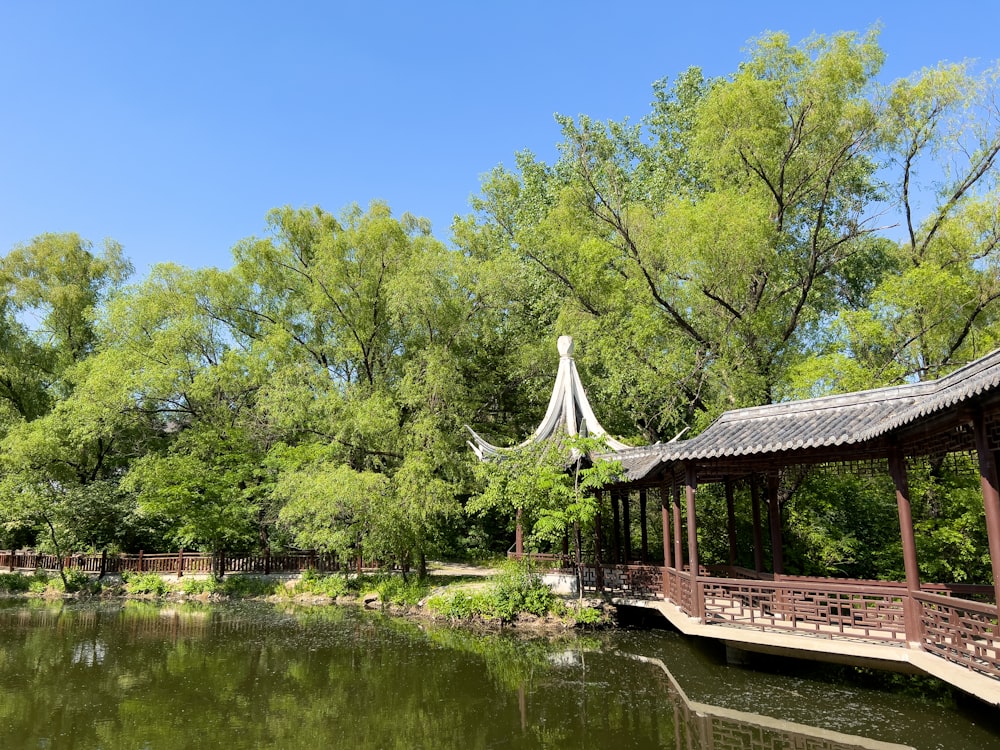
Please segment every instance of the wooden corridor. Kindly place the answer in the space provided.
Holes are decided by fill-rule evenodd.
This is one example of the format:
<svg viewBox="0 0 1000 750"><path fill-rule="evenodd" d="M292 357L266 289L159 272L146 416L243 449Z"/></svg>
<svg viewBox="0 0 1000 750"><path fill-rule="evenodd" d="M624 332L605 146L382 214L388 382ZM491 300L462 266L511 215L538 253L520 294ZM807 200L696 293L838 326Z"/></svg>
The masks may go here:
<svg viewBox="0 0 1000 750"><path fill-rule="evenodd" d="M983 595L990 587L928 585L913 596L918 619L915 625L906 619L911 597L904 585L878 581L844 581L783 576L776 580L749 579L741 569L701 569L696 577L688 570L644 565L583 566L583 590L610 596L614 604L655 609L684 634L712 638L742 650L930 674L993 705L1000 706L1000 635L996 605L962 598L958 595ZM908 627L918 638L907 638Z"/></svg>

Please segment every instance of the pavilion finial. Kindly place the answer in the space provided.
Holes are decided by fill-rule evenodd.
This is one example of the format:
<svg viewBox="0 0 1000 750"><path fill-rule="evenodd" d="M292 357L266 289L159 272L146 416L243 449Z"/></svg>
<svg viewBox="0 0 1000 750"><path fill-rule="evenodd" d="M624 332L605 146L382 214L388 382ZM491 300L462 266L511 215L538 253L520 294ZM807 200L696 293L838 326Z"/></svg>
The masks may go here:
<svg viewBox="0 0 1000 750"><path fill-rule="evenodd" d="M574 351L574 342L572 336L565 335L559 337L557 341L557 348L561 358L572 358Z"/></svg>

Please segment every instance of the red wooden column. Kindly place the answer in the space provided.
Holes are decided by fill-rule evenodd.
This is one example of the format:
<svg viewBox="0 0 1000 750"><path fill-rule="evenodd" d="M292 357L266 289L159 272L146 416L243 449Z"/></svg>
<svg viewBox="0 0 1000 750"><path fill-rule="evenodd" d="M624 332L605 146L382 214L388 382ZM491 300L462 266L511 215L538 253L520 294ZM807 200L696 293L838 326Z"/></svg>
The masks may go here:
<svg viewBox="0 0 1000 750"><path fill-rule="evenodd" d="M724 478L725 491L727 510L727 526L728 544L729 548L728 553L728 561L730 566L736 566L737 550L736 525L735 514L735 507L733 486L729 476Z"/></svg>
<svg viewBox="0 0 1000 750"><path fill-rule="evenodd" d="M671 546L672 542L670 531L670 494L665 480L660 486L661 511L662 533L663 544L664 566L668 568L673 567Z"/></svg>
<svg viewBox="0 0 1000 750"><path fill-rule="evenodd" d="M515 556L517 560L521 561L524 552L523 543L522 508L518 508L516 512L515 546Z"/></svg>
<svg viewBox="0 0 1000 750"><path fill-rule="evenodd" d="M986 431L984 416L981 409L976 409L973 415L973 422L975 441L978 457L988 537L988 542L998 607L1000 605L1000 491L998 487L996 457L989 444L989 437Z"/></svg>
<svg viewBox="0 0 1000 750"><path fill-rule="evenodd" d="M780 510L778 499L779 478L777 473L772 472L767 477L767 487L770 531L772 546L773 573L778 574L783 574L783 557Z"/></svg>
<svg viewBox="0 0 1000 750"><path fill-rule="evenodd" d="M640 521L640 538L641 542L640 555L640 561L644 564L648 563L648 547L647 510L647 489L644 487L639 489Z"/></svg>
<svg viewBox="0 0 1000 750"><path fill-rule="evenodd" d="M692 591L694 600L694 610L691 614L700 619L705 620L703 599L698 580L699 566L697 540L697 528L695 502L695 495L697 484L696 472L692 465L687 465L686 470L685 486L687 509L687 524L688 550L691 578Z"/></svg>
<svg viewBox="0 0 1000 750"><path fill-rule="evenodd" d="M673 485L673 525L674 547L674 554L675 568L679 571L683 571L684 563L682 544L680 489L679 483L675 479Z"/></svg>
<svg viewBox="0 0 1000 750"><path fill-rule="evenodd" d="M918 643L922 641L921 611L919 603L913 596L920 591L919 571L912 518L907 474L905 460L897 446L892 446L889 455L889 468L895 487L908 595L905 604L905 630L908 643Z"/></svg>
<svg viewBox="0 0 1000 750"><path fill-rule="evenodd" d="M597 510L594 521L595 525L595 584L598 591L603 591L603 533L602 524L603 502L603 490L596 490L595 495Z"/></svg>
<svg viewBox="0 0 1000 750"><path fill-rule="evenodd" d="M750 475L750 486L752 507L753 527L754 565L755 571L759 574L763 572L763 553L762 522L759 491L756 475Z"/></svg>
<svg viewBox="0 0 1000 750"><path fill-rule="evenodd" d="M622 524L623 546L623 563L628 564L632 558L631 537L630 503L631 495L631 491L627 489L623 492L622 503Z"/></svg>
<svg viewBox="0 0 1000 750"><path fill-rule="evenodd" d="M613 525L612 542L612 564L619 564L621 556L620 531L620 489L616 487L611 490L612 520Z"/></svg>

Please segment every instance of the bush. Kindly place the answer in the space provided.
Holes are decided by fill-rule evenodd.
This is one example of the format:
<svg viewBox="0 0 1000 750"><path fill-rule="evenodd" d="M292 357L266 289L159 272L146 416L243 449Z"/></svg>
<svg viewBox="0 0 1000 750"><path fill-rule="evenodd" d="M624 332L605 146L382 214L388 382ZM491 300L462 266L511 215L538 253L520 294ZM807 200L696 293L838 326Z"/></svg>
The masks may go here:
<svg viewBox="0 0 1000 750"><path fill-rule="evenodd" d="M65 590L70 593L90 590L95 583L86 572L76 569L64 571L66 583ZM56 579L61 585L62 579Z"/></svg>
<svg viewBox="0 0 1000 750"><path fill-rule="evenodd" d="M236 598L242 598L265 597L275 594L279 584L275 581L255 576L237 575L231 575L217 583L218 591L228 596Z"/></svg>
<svg viewBox="0 0 1000 750"><path fill-rule="evenodd" d="M323 575L307 569L289 593L294 594L304 594L334 598L347 594L349 589L348 579L342 575L337 574Z"/></svg>
<svg viewBox="0 0 1000 750"><path fill-rule="evenodd" d="M493 602L490 593L470 593L460 590L448 596L436 596L429 599L427 605L430 610L444 617L454 620L468 620L478 616L492 619Z"/></svg>
<svg viewBox="0 0 1000 750"><path fill-rule="evenodd" d="M492 594L495 616L504 621L512 621L521 611L540 616L546 615L555 606L557 599L548 586L543 583L539 575L527 564L515 564L507 565L497 578Z"/></svg>
<svg viewBox="0 0 1000 750"><path fill-rule="evenodd" d="M188 577L184 579L181 585L181 590L185 595L192 596L215 593L219 590L219 585L214 578L197 579Z"/></svg>
<svg viewBox="0 0 1000 750"><path fill-rule="evenodd" d="M122 579L124 583L126 592L131 595L150 595L158 597L162 597L169 592L170 588L166 581L158 573L140 573L127 571L122 573Z"/></svg>
<svg viewBox="0 0 1000 750"><path fill-rule="evenodd" d="M20 573L2 573L0 576L0 591L11 593L21 593L29 590L32 579Z"/></svg>
<svg viewBox="0 0 1000 750"><path fill-rule="evenodd" d="M49 586L49 579L48 575L44 570L38 569L34 573L29 580L28 590L32 593L36 593L40 594L45 592Z"/></svg>

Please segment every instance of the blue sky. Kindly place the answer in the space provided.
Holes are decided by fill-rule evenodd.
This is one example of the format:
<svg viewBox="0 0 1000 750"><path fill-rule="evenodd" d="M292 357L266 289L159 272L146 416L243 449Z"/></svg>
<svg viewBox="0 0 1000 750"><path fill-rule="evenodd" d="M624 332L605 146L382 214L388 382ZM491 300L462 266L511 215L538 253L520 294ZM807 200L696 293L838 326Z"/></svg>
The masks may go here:
<svg viewBox="0 0 1000 750"><path fill-rule="evenodd" d="M767 30L785 30L796 42L814 32L862 31L880 20L887 81L946 60L976 59L983 65L1000 58L1000 5L993 2L921 2L745 3L439 2L308 3L304 2L23 2L0 0L0 253L43 232L75 231L96 243L108 236L121 242L142 276L157 262L229 266L231 245L262 230L271 207L319 205L335 213L351 202L387 201L397 214L407 211L430 218L436 236L448 241L452 216L465 213L483 175L525 147L551 161L560 136L553 113L639 119L648 109L653 81L699 65L709 76L734 72L750 39Z"/></svg>

